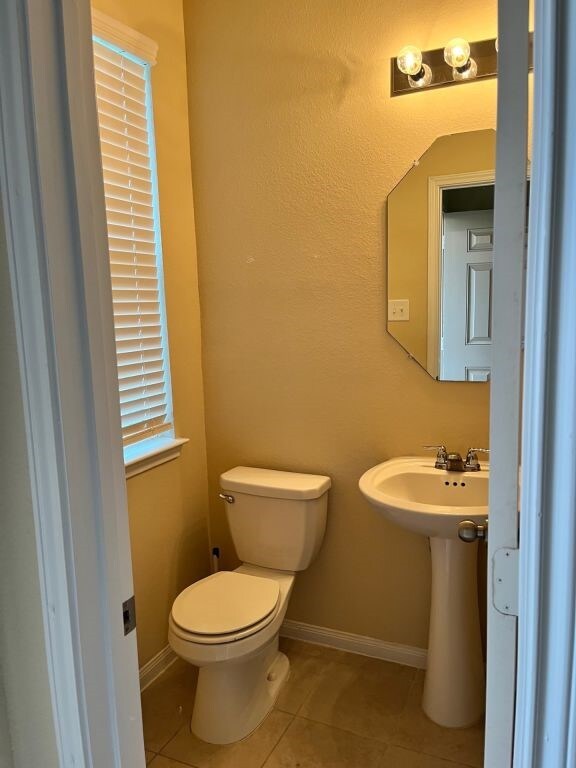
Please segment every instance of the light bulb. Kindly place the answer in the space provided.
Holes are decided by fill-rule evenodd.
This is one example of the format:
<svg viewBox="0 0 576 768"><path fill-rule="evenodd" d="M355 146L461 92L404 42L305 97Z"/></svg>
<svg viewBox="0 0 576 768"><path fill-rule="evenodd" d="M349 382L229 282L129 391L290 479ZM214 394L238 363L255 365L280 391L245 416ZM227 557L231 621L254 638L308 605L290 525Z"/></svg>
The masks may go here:
<svg viewBox="0 0 576 768"><path fill-rule="evenodd" d="M475 78L477 74L477 65L476 61L472 57L468 61L466 66L461 68L453 68L453 76L454 80L461 81L466 80L470 80Z"/></svg>
<svg viewBox="0 0 576 768"><path fill-rule="evenodd" d="M422 64L422 66L418 77L409 76L408 78L409 84L411 88L422 88L428 86L432 82L433 74L431 68L426 64Z"/></svg>
<svg viewBox="0 0 576 768"><path fill-rule="evenodd" d="M470 47L468 42L462 38L454 38L448 42L444 49L444 58L446 63L453 68L458 69L464 67L468 61L470 56Z"/></svg>
<svg viewBox="0 0 576 768"><path fill-rule="evenodd" d="M414 46L409 45L402 48L398 54L397 59L397 66L400 71L405 74L411 76L419 74L422 68L422 55L420 50Z"/></svg>

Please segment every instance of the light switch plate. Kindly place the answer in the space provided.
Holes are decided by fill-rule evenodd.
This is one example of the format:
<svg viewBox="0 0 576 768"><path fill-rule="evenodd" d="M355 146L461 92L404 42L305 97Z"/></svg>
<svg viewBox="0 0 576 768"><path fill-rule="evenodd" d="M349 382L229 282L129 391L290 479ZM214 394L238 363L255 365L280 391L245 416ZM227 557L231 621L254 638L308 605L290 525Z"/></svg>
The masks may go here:
<svg viewBox="0 0 576 768"><path fill-rule="evenodd" d="M409 321L409 300L407 299L388 300L388 321Z"/></svg>

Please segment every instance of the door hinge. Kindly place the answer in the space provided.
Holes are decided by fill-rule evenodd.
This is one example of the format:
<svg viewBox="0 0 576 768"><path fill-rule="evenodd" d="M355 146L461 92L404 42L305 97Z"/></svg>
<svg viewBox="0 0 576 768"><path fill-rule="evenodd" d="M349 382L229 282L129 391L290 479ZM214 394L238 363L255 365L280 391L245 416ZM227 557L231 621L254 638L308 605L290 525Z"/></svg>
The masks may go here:
<svg viewBox="0 0 576 768"><path fill-rule="evenodd" d="M518 572L519 560L519 549L509 548L501 548L494 553L492 575L493 573L492 598L493 605L501 614L518 616L518 590L519 576Z"/></svg>
<svg viewBox="0 0 576 768"><path fill-rule="evenodd" d="M136 628L136 622L135 599L134 594L122 604L124 631L124 635L126 636Z"/></svg>

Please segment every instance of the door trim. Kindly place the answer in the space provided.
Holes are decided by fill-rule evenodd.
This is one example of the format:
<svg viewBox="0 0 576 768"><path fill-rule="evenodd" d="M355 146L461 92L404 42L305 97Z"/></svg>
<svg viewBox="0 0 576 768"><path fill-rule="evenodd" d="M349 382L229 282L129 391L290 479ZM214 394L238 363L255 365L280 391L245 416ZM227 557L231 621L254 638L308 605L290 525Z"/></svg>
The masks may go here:
<svg viewBox="0 0 576 768"><path fill-rule="evenodd" d="M4 5L0 29L0 178L26 426L46 640L54 722L62 766L142 768L144 759L135 631L124 637L122 604L132 593L124 465L122 455L104 199L95 102L89 3L58 0L22 0Z"/></svg>
<svg viewBox="0 0 576 768"><path fill-rule="evenodd" d="M28 444L33 469L39 565L43 575L44 624L50 650L53 702L64 765L143 766L143 752L119 757L125 724L119 716L120 681L132 677L136 691L138 686L134 633L129 636L128 678L117 676L119 656L111 635L116 622L115 603L131 592L119 588L121 564L127 554L117 546L116 513L125 514L124 481L111 350L113 342L104 268L105 219L98 193L98 158L94 146L88 3L57 0L24 0L6 5L0 30L2 44L0 165L21 366L27 412ZM576 43L575 7L566 0L537 0L535 55L535 141L529 245L527 339L524 410L524 469L520 598L516 764L520 768L575 765L576 687L574 648L576 573L573 542L576 531L576 494L573 474L563 470L576 464L575 372L573 347L576 343L576 279L573 249L576 221L570 216L576 176L575 148L567 138L576 133L576 98L556 51L573 50ZM523 34L526 2L514 0L501 5L501 82L516 90L515 37ZM92 383L80 404L63 396L71 382L63 350L85 343L80 370ZM68 266L77 290L58 303L56 288L68 286L62 267ZM34 80L56 88L58 109L32 84ZM88 419L92 425L79 443L73 418ZM52 191L62 184L69 194L60 200ZM102 620L88 625L87 606ZM498 759L485 763L492 768L506 764ZM102 719L95 715L93 704L100 703ZM98 754L112 756L98 763ZM90 642L85 630L95 629ZM137 710L134 728L141 727Z"/></svg>
<svg viewBox="0 0 576 768"><path fill-rule="evenodd" d="M493 337L490 421L490 533L488 539L487 672L486 734L485 765L491 768L510 768L513 761L517 626L517 617L501 614L493 603L493 582L496 553L503 548L514 549L518 547L519 461L522 391L522 335L523 329L525 229L526 221L529 43L529 0L501 0L498 5L499 59L494 235Z"/></svg>
<svg viewBox="0 0 576 768"><path fill-rule="evenodd" d="M559 46L576 46L576 7L566 0L537 0L534 45L534 144L528 249L525 378L524 382L523 451L518 654L518 681L516 711L515 766L572 766L576 764L576 657L575 653L576 557L576 332L576 263L574 247L576 232L573 203L576 192L576 154L572 139L576 131L576 98L568 78L563 77Z"/></svg>

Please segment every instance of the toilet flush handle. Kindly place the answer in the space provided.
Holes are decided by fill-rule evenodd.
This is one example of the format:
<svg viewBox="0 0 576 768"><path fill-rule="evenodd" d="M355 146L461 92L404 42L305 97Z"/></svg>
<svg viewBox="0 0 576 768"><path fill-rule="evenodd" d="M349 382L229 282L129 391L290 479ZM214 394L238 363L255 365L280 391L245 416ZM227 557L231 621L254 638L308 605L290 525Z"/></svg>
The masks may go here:
<svg viewBox="0 0 576 768"><path fill-rule="evenodd" d="M235 501L235 499L233 495L223 493L219 493L219 498L220 498L225 501L229 504L233 504Z"/></svg>

